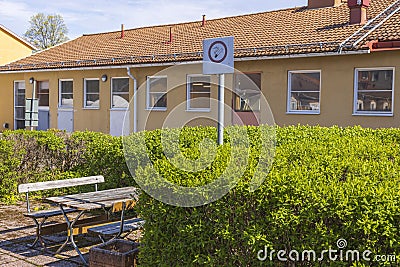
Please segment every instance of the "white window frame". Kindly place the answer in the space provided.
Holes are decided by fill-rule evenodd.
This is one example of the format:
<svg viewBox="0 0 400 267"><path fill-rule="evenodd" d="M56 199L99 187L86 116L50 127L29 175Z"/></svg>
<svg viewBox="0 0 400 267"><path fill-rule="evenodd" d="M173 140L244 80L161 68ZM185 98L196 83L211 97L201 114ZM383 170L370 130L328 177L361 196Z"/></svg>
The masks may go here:
<svg viewBox="0 0 400 267"><path fill-rule="evenodd" d="M395 67L377 67L375 68L355 68L354 75L354 86L353 107L353 116L369 116L388 117L392 117L394 113L394 105L395 73ZM358 73L361 71L383 71L388 70L392 71L393 75L392 80L392 87L391 91L392 93L391 106L391 110L390 112L378 111L359 111L357 110L358 100ZM390 90L388 90L369 90L367 91L373 92L377 91L386 92Z"/></svg>
<svg viewBox="0 0 400 267"><path fill-rule="evenodd" d="M100 79L98 78L84 78L84 97L83 101L84 101L83 105L84 109L100 109ZM99 99L99 106L87 106L87 86L86 82L89 81L98 81L99 83L98 91ZM92 94L94 93L89 93Z"/></svg>
<svg viewBox="0 0 400 267"><path fill-rule="evenodd" d="M153 93L162 93L167 94L168 88L168 81L167 76L147 76L147 78L146 83L147 81L146 88L146 110L159 111L166 111L167 109L167 107L155 107L151 106L150 101L150 94ZM149 80L152 79L167 79L167 87L165 92L150 92L150 84Z"/></svg>
<svg viewBox="0 0 400 267"><path fill-rule="evenodd" d="M312 115L319 115L321 112L321 99L322 93L321 95L322 87L322 71L320 70L295 70L293 71L288 71L288 88L287 109L287 114L291 114ZM292 94L291 85L291 75L298 73L320 73L319 92L318 90L319 96L319 109L317 110L292 110L291 107L291 98ZM311 92L316 93L316 91L294 91L297 92Z"/></svg>
<svg viewBox="0 0 400 267"><path fill-rule="evenodd" d="M110 109L113 110L128 110L129 108L129 101L128 102L128 106L124 108L125 107L113 107L113 95L114 97L113 88L113 81L119 79L128 79L128 92L123 94L127 94L129 100L130 91L130 78L128 77L113 77L111 78L110 87L110 93L111 97L110 102L111 106Z"/></svg>
<svg viewBox="0 0 400 267"><path fill-rule="evenodd" d="M14 114L14 130L17 130L17 121L15 109L16 108L18 107L21 108L23 107L25 111L25 107L26 109L25 102L24 105L25 106L16 106L16 100L17 102L16 95L16 84L19 83L24 83L25 85L24 101L25 101L26 97L26 84L25 80L15 80L13 84L14 84L14 92L13 96L14 100L14 108L13 106ZM25 129L25 127L24 127L20 129ZM25 125L25 122L24 123Z"/></svg>
<svg viewBox="0 0 400 267"><path fill-rule="evenodd" d="M193 112L210 112L211 110L211 88L212 87L210 87L210 108L192 108L190 105L190 94L191 94L190 90L191 78L196 77L209 77L210 79L210 85L211 86L212 86L211 76L210 75L196 74L189 74L191 75L187 75L187 94L186 96L187 100L187 104L186 111Z"/></svg>
<svg viewBox="0 0 400 267"><path fill-rule="evenodd" d="M61 89L62 91L62 85L61 87L62 82L69 81L71 81L73 83L73 87L74 87L74 83L73 79L59 79L59 85L58 92L59 90L58 101L58 107L61 109L73 109L74 107L74 103L72 107L70 106L66 106L62 105L62 94ZM74 96L74 91L72 93ZM74 97L73 98L74 100Z"/></svg>

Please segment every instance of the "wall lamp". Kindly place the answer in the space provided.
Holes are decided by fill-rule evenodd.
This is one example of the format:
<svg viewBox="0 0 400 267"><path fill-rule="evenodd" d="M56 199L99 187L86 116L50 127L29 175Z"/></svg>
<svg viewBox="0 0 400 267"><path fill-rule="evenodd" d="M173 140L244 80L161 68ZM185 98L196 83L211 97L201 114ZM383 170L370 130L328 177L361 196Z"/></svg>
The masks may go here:
<svg viewBox="0 0 400 267"><path fill-rule="evenodd" d="M32 77L29 79L29 83L32 84L34 83L34 78Z"/></svg>
<svg viewBox="0 0 400 267"><path fill-rule="evenodd" d="M108 77L107 76L105 73L104 76L103 74L101 78L102 82L106 82Z"/></svg>

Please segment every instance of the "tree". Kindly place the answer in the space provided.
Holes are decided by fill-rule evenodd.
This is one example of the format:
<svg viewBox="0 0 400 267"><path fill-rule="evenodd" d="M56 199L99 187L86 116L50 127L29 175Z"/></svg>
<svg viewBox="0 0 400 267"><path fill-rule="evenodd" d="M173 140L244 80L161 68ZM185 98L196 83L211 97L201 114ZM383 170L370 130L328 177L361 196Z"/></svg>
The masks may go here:
<svg viewBox="0 0 400 267"><path fill-rule="evenodd" d="M38 13L30 18L30 26L24 35L27 41L28 41L34 45L40 50L48 48L66 41L68 40L67 34L69 32L62 16L57 14L52 14L46 15L43 13Z"/></svg>

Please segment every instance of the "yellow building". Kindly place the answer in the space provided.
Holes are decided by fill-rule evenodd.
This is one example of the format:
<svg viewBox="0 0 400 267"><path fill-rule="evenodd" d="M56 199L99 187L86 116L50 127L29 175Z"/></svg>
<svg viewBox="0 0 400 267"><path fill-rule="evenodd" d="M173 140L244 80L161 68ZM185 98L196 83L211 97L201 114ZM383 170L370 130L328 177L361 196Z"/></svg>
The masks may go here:
<svg viewBox="0 0 400 267"><path fill-rule="evenodd" d="M4 65L11 62L21 59L28 56L32 54L32 51L36 49L33 45L30 44L14 33L2 25L0 25L0 65Z"/></svg>
<svg viewBox="0 0 400 267"><path fill-rule="evenodd" d="M270 120L261 112L268 108L260 101L264 97L268 102L277 125L291 125L304 124L330 126L361 125L365 127L398 127L400 123L400 76L397 72L400 68L400 1L390 0L341 1L337 0L309 0L308 6L212 20L202 20L194 22L141 28L96 34L89 34L0 68L0 83L2 87L0 102L0 124L8 123L12 129L24 128L24 99L31 97L34 84L39 104L39 129L56 128L70 131L90 129L120 136L123 126L129 131L187 125L216 125L217 107L212 99L217 99L217 75L202 75L202 39L234 36L235 73L225 76L226 86L233 89L225 93L225 124L241 122L248 124L257 124Z"/></svg>

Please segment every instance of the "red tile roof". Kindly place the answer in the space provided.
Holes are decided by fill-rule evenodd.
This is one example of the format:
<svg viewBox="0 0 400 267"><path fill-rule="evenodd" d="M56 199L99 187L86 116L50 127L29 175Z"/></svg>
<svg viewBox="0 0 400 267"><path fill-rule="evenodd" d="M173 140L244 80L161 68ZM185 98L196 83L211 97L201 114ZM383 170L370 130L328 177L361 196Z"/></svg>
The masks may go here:
<svg viewBox="0 0 400 267"><path fill-rule="evenodd" d="M125 31L125 37L121 39L121 31L84 35L78 38L2 67L0 71L84 67L112 65L202 60L202 40L206 38L212 38L224 36L235 36L235 57L262 56L269 56L310 53L337 52L340 44L362 26L358 25L348 25L350 13L346 3L336 7L309 9L305 7L287 9L211 20L206 21L206 26L202 27L201 21L177 24L138 28ZM375 31L355 49L365 49L364 44L371 39L400 39L400 14L396 14ZM371 0L371 4L368 10L368 19L374 18L387 7L398 0ZM172 28L173 40L169 43L169 34Z"/></svg>

